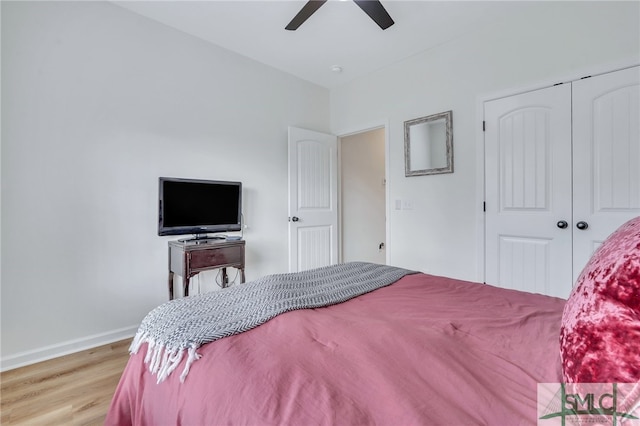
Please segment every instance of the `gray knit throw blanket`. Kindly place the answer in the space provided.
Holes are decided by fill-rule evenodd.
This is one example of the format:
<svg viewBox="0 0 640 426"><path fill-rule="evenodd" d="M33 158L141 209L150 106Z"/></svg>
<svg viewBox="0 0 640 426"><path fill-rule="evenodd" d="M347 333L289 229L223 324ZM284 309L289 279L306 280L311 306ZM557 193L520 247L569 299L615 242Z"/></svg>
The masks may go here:
<svg viewBox="0 0 640 426"><path fill-rule="evenodd" d="M152 310L143 320L131 345L130 352L136 354L144 342L148 344L145 362L152 374L156 374L158 383L166 379L179 365L186 352L188 358L179 380L184 381L193 362L200 358L197 349L204 344L249 330L262 324L280 314L293 310L322 307L340 303L382 287L390 285L404 276L416 272L390 266L359 262L352 262L293 273L270 275L251 282L219 291L172 300Z"/></svg>

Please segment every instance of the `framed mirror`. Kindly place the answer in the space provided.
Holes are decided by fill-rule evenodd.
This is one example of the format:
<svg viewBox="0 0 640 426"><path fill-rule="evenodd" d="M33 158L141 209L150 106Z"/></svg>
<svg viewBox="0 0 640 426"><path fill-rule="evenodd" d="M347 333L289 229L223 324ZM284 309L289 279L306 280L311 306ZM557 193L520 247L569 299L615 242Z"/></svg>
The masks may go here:
<svg viewBox="0 0 640 426"><path fill-rule="evenodd" d="M414 176L449 173L453 173L453 145L452 122L452 110L411 120L404 122L405 177Z"/></svg>

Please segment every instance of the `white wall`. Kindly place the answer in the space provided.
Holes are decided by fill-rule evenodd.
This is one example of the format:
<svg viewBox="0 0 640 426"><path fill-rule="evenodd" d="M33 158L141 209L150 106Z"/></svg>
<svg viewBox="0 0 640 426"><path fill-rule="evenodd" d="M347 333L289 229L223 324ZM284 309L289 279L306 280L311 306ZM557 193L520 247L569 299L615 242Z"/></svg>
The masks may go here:
<svg viewBox="0 0 640 426"><path fill-rule="evenodd" d="M478 220L482 208L477 179L478 150L482 149L481 120L477 110L478 100L487 94L531 85L542 81L556 83L553 79L572 76L580 70L604 68L603 64L640 63L640 2L532 2L520 18L493 24L481 31L462 37L331 91L331 123L333 132L339 134L345 129L366 128L367 123L389 120L389 194L392 205L397 200L409 201L414 207L410 210L390 210L388 251L391 264L421 270L429 273L471 280L480 280L478 241L482 228ZM453 109L454 173L449 174L405 178L404 173L403 144L403 121Z"/></svg>
<svg viewBox="0 0 640 426"><path fill-rule="evenodd" d="M1 331L3 368L131 335L146 312L167 299L167 238L157 236L157 177L170 176L243 181L248 279L287 270L287 125L325 131L329 129L329 91L136 15L112 4L97 2L2 2L2 11L2 280Z"/></svg>

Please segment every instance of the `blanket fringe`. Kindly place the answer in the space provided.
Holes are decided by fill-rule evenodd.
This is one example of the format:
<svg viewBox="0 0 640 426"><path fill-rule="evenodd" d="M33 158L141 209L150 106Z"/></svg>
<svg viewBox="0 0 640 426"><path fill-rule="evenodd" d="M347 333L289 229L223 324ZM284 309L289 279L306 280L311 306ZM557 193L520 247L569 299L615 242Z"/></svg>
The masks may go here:
<svg viewBox="0 0 640 426"><path fill-rule="evenodd" d="M157 375L157 382L158 384L165 380L178 366L182 359L186 349L168 349L163 345L156 342L146 333L138 333L134 338L129 349L131 354L137 354L143 343L147 343L147 350L144 361L151 373ZM179 379L183 383L194 361L200 359L201 355L197 353L197 346L193 345L187 349L188 355L184 369Z"/></svg>
<svg viewBox="0 0 640 426"><path fill-rule="evenodd" d="M188 373L193 362L199 359L200 359L201 355L196 352L198 347L194 345L188 348L188 355L187 360L185 364L185 367L180 377L180 381L183 383Z"/></svg>
<svg viewBox="0 0 640 426"><path fill-rule="evenodd" d="M145 333L137 332L133 339L131 344L129 348L129 352L132 354L136 354L139 350L143 342L145 342L149 337L149 333Z"/></svg>

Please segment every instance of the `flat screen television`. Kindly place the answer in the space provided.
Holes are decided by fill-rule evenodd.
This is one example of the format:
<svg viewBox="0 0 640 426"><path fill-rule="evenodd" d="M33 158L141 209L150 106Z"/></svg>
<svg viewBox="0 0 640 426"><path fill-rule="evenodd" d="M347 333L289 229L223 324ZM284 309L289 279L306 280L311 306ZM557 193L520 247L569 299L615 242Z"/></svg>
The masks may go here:
<svg viewBox="0 0 640 426"><path fill-rule="evenodd" d="M159 198L158 235L185 235L192 234L197 238L205 238L207 233L217 233L241 230L242 208L242 182L159 177Z"/></svg>

